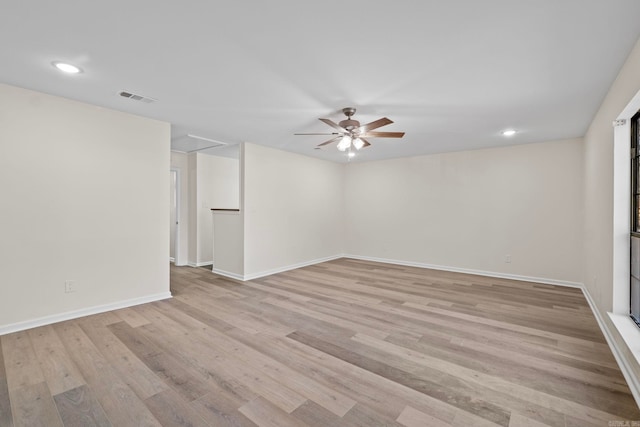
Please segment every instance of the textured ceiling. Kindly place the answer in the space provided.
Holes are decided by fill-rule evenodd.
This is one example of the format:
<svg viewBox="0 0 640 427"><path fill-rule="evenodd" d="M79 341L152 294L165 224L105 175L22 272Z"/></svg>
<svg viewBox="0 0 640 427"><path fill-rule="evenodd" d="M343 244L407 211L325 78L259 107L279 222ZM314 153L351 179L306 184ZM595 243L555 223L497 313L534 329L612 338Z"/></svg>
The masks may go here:
<svg viewBox="0 0 640 427"><path fill-rule="evenodd" d="M359 161L578 137L582 136L640 33L640 0L459 0L376 2L357 0L312 2L298 1L169 1L3 0L0 18L0 81L172 123L172 135L177 142L190 134L231 144L250 142L336 161L347 160L333 145L319 151L313 148L328 137L292 135L296 133L332 131L316 118L342 119L341 107L357 107L355 118L365 123L385 116L396 122L378 130L407 132L403 139L372 139L372 146L359 152L354 161ZM58 59L81 66L85 72L75 76L63 75L50 65ZM117 96L121 89L153 98L158 102L142 103ZM520 132L507 140L500 131L511 126Z"/></svg>

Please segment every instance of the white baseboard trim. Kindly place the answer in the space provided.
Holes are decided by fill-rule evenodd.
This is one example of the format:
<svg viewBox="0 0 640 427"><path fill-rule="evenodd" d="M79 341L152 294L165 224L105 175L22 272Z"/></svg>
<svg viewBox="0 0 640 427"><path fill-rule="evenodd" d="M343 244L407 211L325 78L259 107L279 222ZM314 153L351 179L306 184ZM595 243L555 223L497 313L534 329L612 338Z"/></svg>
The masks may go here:
<svg viewBox="0 0 640 427"><path fill-rule="evenodd" d="M236 280L245 281L244 276L239 274L230 272L224 270L216 269L215 266L212 270L212 272L218 275L234 279Z"/></svg>
<svg viewBox="0 0 640 427"><path fill-rule="evenodd" d="M243 275L213 268L212 271L217 274L243 281L251 280L295 269L343 258L349 258L367 261L377 262L422 268L454 272L514 280L578 288L583 289L583 283L568 281L537 277L487 271L438 265L409 261L373 257L349 254L339 254L286 266L261 272Z"/></svg>
<svg viewBox="0 0 640 427"><path fill-rule="evenodd" d="M273 269L256 273L253 273L245 275L243 280L251 280L287 271L308 266L325 262L345 257L342 255L335 255L331 256L312 260Z"/></svg>
<svg viewBox="0 0 640 427"><path fill-rule="evenodd" d="M346 254L341 257L369 261L399 265L446 271L478 275L482 276L538 283L579 288L583 288L582 283L553 279L530 276L519 275L504 273L462 268L438 265L409 261L396 260L348 254Z"/></svg>
<svg viewBox="0 0 640 427"><path fill-rule="evenodd" d="M343 258L342 254L306 261L265 271L243 275L222 270L214 268L213 267L212 272L219 275L232 278L237 280L246 281L255 279L279 273L316 264Z"/></svg>
<svg viewBox="0 0 640 427"><path fill-rule="evenodd" d="M119 309L166 299L173 297L170 292L165 292L127 300L120 301L113 303L85 308L68 312L51 315L29 320L6 325L0 326L0 336L11 333L73 319Z"/></svg>
<svg viewBox="0 0 640 427"><path fill-rule="evenodd" d="M196 268L196 267L200 267L213 264L213 261L207 261L205 262L199 262L195 263L189 262L187 264L188 266Z"/></svg>

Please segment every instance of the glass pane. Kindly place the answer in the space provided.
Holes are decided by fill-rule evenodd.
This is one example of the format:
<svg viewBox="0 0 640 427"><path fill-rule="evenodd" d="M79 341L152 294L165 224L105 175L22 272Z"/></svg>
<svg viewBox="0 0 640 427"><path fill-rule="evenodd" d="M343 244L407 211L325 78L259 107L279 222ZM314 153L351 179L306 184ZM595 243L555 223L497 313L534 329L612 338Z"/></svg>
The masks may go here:
<svg viewBox="0 0 640 427"><path fill-rule="evenodd" d="M637 157L634 157L632 161L631 162L631 185L632 191L635 191L635 194L640 194L640 181L638 178L638 172L640 172L640 162L639 162ZM634 190L634 186L635 186L635 190Z"/></svg>
<svg viewBox="0 0 640 427"><path fill-rule="evenodd" d="M635 197L634 195L634 217L632 220L633 222L632 227L632 231L637 232L639 232L640 218L640 196L636 195Z"/></svg>
<svg viewBox="0 0 640 427"><path fill-rule="evenodd" d="M636 156L633 161L634 166L632 170L633 170L632 182L635 182L635 192L636 194L640 194L640 180L638 179L640 171L640 162Z"/></svg>

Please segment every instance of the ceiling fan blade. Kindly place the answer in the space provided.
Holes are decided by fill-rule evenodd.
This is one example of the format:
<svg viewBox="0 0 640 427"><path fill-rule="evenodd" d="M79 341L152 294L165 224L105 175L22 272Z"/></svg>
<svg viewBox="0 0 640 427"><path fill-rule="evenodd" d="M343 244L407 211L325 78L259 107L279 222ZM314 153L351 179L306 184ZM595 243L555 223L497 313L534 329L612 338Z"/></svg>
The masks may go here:
<svg viewBox="0 0 640 427"><path fill-rule="evenodd" d="M329 119L325 119L321 118L319 120L332 127L342 132L348 132L348 131L334 122Z"/></svg>
<svg viewBox="0 0 640 427"><path fill-rule="evenodd" d="M327 145L336 141L342 138L342 136L338 136L338 137L333 138L318 145L317 146L317 147L321 147Z"/></svg>
<svg viewBox="0 0 640 427"><path fill-rule="evenodd" d="M371 143L370 143L365 139L361 137L360 138L364 143L363 147L361 148L365 148L371 146Z"/></svg>
<svg viewBox="0 0 640 427"><path fill-rule="evenodd" d="M360 129L362 133L366 133L371 130L393 123L394 122L389 119L385 117L380 119L379 119L370 123L360 126Z"/></svg>
<svg viewBox="0 0 640 427"><path fill-rule="evenodd" d="M369 137L375 137L394 138L401 138L403 137L405 133L403 132L367 132L362 136Z"/></svg>
<svg viewBox="0 0 640 427"><path fill-rule="evenodd" d="M293 135L339 135L339 133L335 132L331 133L296 133Z"/></svg>

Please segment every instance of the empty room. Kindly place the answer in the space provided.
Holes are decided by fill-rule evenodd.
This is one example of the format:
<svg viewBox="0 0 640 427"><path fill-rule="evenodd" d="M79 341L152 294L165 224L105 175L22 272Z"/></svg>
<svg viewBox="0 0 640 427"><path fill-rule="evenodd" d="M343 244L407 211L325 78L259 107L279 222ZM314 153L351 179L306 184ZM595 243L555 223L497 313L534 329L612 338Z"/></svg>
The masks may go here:
<svg viewBox="0 0 640 427"><path fill-rule="evenodd" d="M427 1L223 2L9 0L0 15L0 177L3 184L0 231L0 427L171 426L347 427L500 426L640 426L640 2L635 0Z"/></svg>

